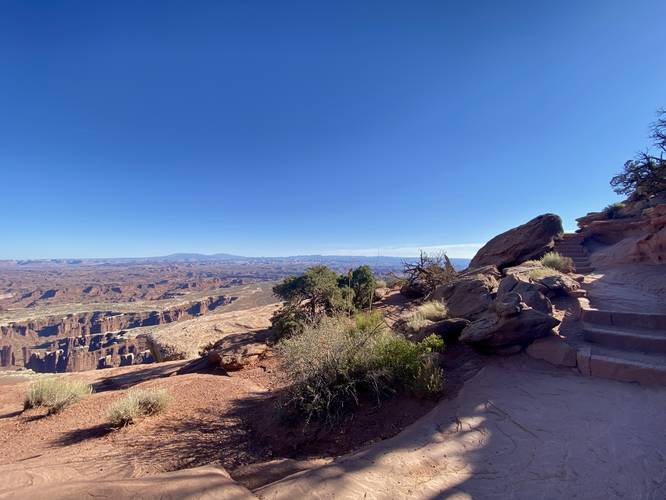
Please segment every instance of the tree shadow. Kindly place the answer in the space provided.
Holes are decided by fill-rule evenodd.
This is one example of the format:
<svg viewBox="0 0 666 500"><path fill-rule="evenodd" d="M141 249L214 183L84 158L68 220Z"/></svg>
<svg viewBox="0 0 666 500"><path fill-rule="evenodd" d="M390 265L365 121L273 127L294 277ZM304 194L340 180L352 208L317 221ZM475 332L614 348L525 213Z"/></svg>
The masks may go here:
<svg viewBox="0 0 666 500"><path fill-rule="evenodd" d="M157 364L153 367L127 373L123 373L107 377L92 384L94 392L102 392L121 389L126 389L145 381L166 377L176 374L188 361L184 360L179 363Z"/></svg>
<svg viewBox="0 0 666 500"><path fill-rule="evenodd" d="M112 427L105 423L82 429L76 429L65 433L58 438L55 442L56 445L61 446L67 446L77 444L87 440L100 438L108 434L113 431Z"/></svg>

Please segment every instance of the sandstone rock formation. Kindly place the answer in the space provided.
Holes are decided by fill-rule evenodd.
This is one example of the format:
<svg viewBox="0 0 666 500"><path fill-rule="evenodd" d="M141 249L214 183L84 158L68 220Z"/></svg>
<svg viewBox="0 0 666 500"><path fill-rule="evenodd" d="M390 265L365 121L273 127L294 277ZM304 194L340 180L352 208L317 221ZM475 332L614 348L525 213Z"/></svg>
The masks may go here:
<svg viewBox="0 0 666 500"><path fill-rule="evenodd" d="M255 362L265 355L269 347L266 343L270 336L270 330L264 330L255 332L241 333L228 335L215 344L207 353L208 362L213 365L218 366L228 371L234 371L243 369L247 365Z"/></svg>
<svg viewBox="0 0 666 500"><path fill-rule="evenodd" d="M500 269L519 264L531 259L538 259L553 248L555 239L563 232L562 223L559 216L552 214L544 214L533 219L525 224L509 230L493 238L480 249L470 263L470 269L488 265L494 265Z"/></svg>
<svg viewBox="0 0 666 500"><path fill-rule="evenodd" d="M597 256L597 263L603 265L610 265L645 262L652 263L661 263L666 262L666 204L660 204L648 207L638 213L634 209L627 212L634 215L625 217L609 219L603 218L601 214L596 213L577 219L580 228L579 232L587 241L614 246L606 249Z"/></svg>
<svg viewBox="0 0 666 500"><path fill-rule="evenodd" d="M560 321L549 315L531 308L523 304L517 306L513 303L501 302L502 306L496 308L496 312L489 312L482 318L473 322L463 330L460 337L461 341L474 344L480 347L493 350L513 346L526 346L536 339L550 335L553 329Z"/></svg>
<svg viewBox="0 0 666 500"><path fill-rule="evenodd" d="M485 266L477 269L470 269L459 274L456 279L449 283L437 287L429 298L435 300L443 301L447 306L450 316L469 319L477 319L487 310L493 300L493 296L497 289L501 275L495 266Z"/></svg>

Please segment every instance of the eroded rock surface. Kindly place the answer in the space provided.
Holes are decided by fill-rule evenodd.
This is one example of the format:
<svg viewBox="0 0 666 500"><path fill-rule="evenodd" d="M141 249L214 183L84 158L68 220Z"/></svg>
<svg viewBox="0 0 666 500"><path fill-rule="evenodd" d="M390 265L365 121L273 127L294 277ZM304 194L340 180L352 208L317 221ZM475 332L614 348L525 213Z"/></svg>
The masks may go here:
<svg viewBox="0 0 666 500"><path fill-rule="evenodd" d="M429 298L435 300L443 301L447 306L450 316L469 319L477 319L487 310L493 299L493 295L497 289L501 275L495 266L485 266L477 269L470 269L459 274L457 278L451 282L436 288Z"/></svg>
<svg viewBox="0 0 666 500"><path fill-rule="evenodd" d="M553 249L555 239L563 232L562 223L560 217L554 214L544 214L533 219L525 224L509 230L493 238L480 249L470 263L470 268L476 268L487 265L493 265L501 269L519 264L531 259L536 259Z"/></svg>

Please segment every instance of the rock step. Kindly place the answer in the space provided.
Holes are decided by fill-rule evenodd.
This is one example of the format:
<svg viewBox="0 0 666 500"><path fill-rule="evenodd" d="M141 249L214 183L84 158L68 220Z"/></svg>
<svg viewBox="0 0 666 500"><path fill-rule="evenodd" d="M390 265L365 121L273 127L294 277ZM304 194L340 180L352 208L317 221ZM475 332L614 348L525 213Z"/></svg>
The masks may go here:
<svg viewBox="0 0 666 500"><path fill-rule="evenodd" d="M628 329L620 327L607 327L589 324L583 324L583 334L585 339L590 342L613 348L650 353L666 353L666 331L638 329Z"/></svg>
<svg viewBox="0 0 666 500"><path fill-rule="evenodd" d="M583 249L584 251L585 247L581 244L583 243L573 242L559 242L554 245L554 248L558 248L577 249Z"/></svg>
<svg viewBox="0 0 666 500"><path fill-rule="evenodd" d="M572 258L587 259L589 258L588 254L587 254L583 252L574 252L564 251L560 251L556 253L559 253L564 256L567 256Z"/></svg>
<svg viewBox="0 0 666 500"><path fill-rule="evenodd" d="M606 326L613 326L634 329L666 330L666 314L648 313L639 313L581 308L581 321L585 323Z"/></svg>
<svg viewBox="0 0 666 500"><path fill-rule="evenodd" d="M577 353L579 371L586 375L628 382L637 382L647 385L666 385L666 356L655 354L639 353L594 345L587 346L581 346Z"/></svg>

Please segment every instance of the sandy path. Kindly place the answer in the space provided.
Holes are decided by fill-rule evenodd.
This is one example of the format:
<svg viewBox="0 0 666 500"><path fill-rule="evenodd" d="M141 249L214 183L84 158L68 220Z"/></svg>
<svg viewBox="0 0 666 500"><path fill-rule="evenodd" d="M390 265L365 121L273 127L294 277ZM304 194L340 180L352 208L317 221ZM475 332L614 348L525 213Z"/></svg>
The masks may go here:
<svg viewBox="0 0 666 500"><path fill-rule="evenodd" d="M325 466L291 476L254 492L264 499L314 498L364 499L415 498L425 499L444 498L474 499L506 498L527 500L553 498L603 499L612 498L653 499L666 497L666 388L648 388L625 383L583 377L564 369L557 369L523 356L491 360L488 365L467 383L455 399L442 401L433 411L393 438Z"/></svg>

